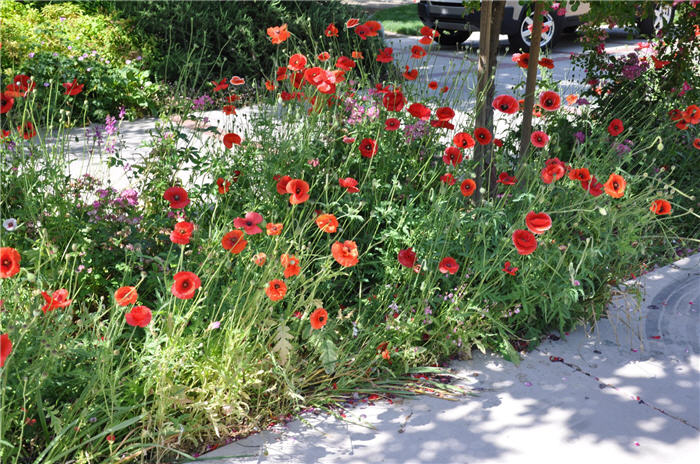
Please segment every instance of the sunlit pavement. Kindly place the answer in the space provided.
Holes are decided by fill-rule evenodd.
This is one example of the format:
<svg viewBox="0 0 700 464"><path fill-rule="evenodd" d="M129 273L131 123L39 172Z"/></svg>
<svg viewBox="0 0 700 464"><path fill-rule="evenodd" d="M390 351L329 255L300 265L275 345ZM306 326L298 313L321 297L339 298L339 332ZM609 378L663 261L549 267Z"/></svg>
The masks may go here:
<svg viewBox="0 0 700 464"><path fill-rule="evenodd" d="M700 451L700 268L700 254L696 254L628 283L628 293L617 295L608 308L608 317L560 338L554 334L531 352L525 353L519 367L496 356L477 352L472 360L451 363L457 383L478 396L465 396L453 401L424 396L403 401L364 403L346 410L346 422L327 415L306 414L285 426L279 426L207 453L205 463L393 463L397 464L432 463L478 463L491 464L558 463L685 464L697 461ZM637 287L641 292L641 302L631 295Z"/></svg>

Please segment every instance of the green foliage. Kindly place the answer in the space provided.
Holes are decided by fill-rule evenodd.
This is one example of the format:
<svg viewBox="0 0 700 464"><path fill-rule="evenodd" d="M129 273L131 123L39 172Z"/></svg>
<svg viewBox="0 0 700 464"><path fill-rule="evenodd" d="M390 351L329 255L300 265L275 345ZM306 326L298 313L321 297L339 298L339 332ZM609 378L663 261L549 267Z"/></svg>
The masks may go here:
<svg viewBox="0 0 700 464"><path fill-rule="evenodd" d="M390 32L409 35L417 35L423 24L418 16L416 5L404 5L383 9L378 11L372 15L372 19L381 22L384 29Z"/></svg>

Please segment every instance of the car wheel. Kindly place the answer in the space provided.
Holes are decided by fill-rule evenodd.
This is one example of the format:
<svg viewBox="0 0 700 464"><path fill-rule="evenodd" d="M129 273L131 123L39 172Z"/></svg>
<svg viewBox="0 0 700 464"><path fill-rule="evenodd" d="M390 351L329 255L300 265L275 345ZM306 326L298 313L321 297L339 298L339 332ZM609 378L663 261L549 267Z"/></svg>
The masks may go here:
<svg viewBox="0 0 700 464"><path fill-rule="evenodd" d="M562 32L563 26L563 22L561 18L555 15L550 12L546 12L543 16L543 28L541 38L540 47L544 49L552 47ZM534 22L534 13L522 18L518 28L519 32L509 35L509 42L512 49L527 51L530 46L531 28Z"/></svg>
<svg viewBox="0 0 700 464"><path fill-rule="evenodd" d="M639 21L638 26L641 34L651 37L656 35L664 26L672 21L674 14L674 10L671 6L665 5L655 5L653 13L649 18Z"/></svg>
<svg viewBox="0 0 700 464"><path fill-rule="evenodd" d="M471 34L471 31L444 30L439 29L438 30L439 35L436 39L437 42L442 45L455 45L460 44L468 39Z"/></svg>

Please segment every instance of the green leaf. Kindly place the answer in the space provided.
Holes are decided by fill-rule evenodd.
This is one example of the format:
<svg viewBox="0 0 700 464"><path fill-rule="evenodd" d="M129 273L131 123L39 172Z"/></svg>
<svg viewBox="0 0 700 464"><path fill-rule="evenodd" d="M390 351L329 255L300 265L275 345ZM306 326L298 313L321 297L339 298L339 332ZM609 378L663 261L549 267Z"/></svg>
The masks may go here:
<svg viewBox="0 0 700 464"><path fill-rule="evenodd" d="M334 372L337 359L337 348L333 341L329 338L322 339L320 344L321 356L321 360L326 373L331 374Z"/></svg>

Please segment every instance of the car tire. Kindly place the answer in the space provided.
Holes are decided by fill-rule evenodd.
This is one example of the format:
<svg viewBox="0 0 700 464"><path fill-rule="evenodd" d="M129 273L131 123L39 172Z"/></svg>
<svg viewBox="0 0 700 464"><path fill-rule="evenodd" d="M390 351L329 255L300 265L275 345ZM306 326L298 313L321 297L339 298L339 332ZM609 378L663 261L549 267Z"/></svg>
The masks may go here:
<svg viewBox="0 0 700 464"><path fill-rule="evenodd" d="M638 27L641 34L650 37L654 37L663 26L665 22L670 23L673 19L675 11L672 7L669 6L663 7L659 5L655 5L653 13L650 17L638 22Z"/></svg>
<svg viewBox="0 0 700 464"><path fill-rule="evenodd" d="M435 39L439 44L444 45L452 45L452 46L460 44L468 39L471 34L471 31L467 31L447 30L438 29L439 36Z"/></svg>
<svg viewBox="0 0 700 464"><path fill-rule="evenodd" d="M563 18L550 11L544 17L544 21L543 26L549 26L552 32L543 30L541 45L541 49L547 49L553 46L561 35L563 31L564 23ZM533 14L525 16L526 9L524 9L518 25L518 32L508 35L510 46L513 51L528 51L530 46L529 40L526 36L525 30L533 21Z"/></svg>

